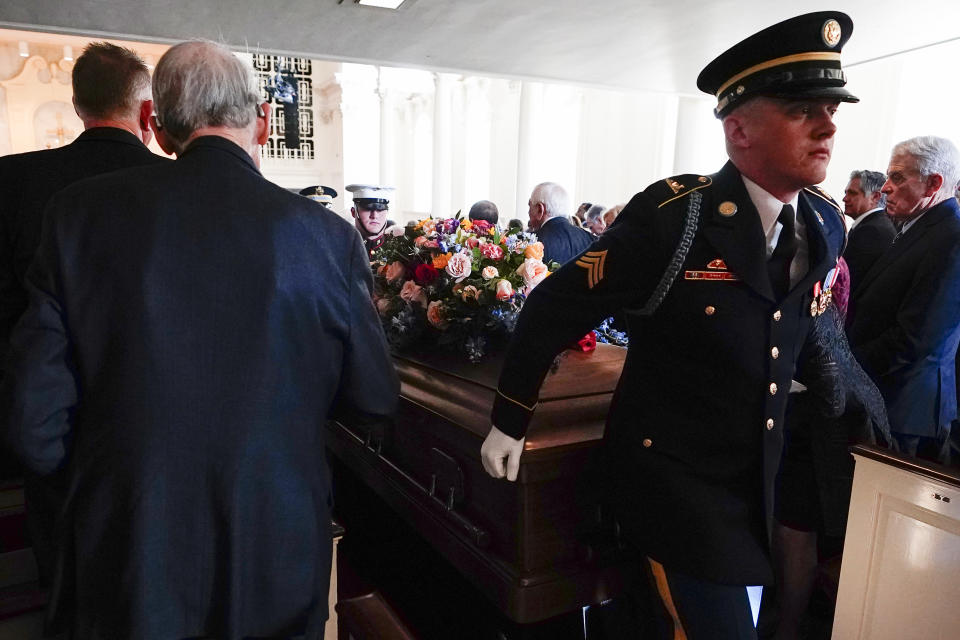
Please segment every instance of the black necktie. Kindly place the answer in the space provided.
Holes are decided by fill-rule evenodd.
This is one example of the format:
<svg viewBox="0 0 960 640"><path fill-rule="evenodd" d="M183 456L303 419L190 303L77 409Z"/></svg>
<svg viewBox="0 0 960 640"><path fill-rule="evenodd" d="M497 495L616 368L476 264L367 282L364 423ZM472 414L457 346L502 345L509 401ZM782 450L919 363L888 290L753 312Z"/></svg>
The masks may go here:
<svg viewBox="0 0 960 640"><path fill-rule="evenodd" d="M793 207L788 204L783 206L777 220L782 226L777 244L768 262L768 272L775 294L778 299L786 295L790 287L790 265L797 249L797 242L795 228L795 215Z"/></svg>

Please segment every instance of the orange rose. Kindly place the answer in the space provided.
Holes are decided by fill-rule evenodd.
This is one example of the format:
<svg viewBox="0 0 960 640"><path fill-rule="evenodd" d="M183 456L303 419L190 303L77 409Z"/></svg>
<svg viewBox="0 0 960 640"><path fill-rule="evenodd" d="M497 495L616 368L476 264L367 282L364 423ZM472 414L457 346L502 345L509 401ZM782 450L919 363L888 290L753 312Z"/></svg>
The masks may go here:
<svg viewBox="0 0 960 640"><path fill-rule="evenodd" d="M444 329L448 324L445 315L445 310L441 301L433 301L428 304L426 315L430 324L439 329Z"/></svg>
<svg viewBox="0 0 960 640"><path fill-rule="evenodd" d="M385 277L388 282L398 282L405 274L406 268L400 261L395 261L386 266Z"/></svg>
<svg viewBox="0 0 960 640"><path fill-rule="evenodd" d="M447 253L438 255L433 258L432 265L435 269L439 270L443 270L446 266L453 254L449 252Z"/></svg>
<svg viewBox="0 0 960 640"><path fill-rule="evenodd" d="M525 259L529 259L542 260L544 255L544 247L542 242L535 242L526 246L524 250L524 255Z"/></svg>

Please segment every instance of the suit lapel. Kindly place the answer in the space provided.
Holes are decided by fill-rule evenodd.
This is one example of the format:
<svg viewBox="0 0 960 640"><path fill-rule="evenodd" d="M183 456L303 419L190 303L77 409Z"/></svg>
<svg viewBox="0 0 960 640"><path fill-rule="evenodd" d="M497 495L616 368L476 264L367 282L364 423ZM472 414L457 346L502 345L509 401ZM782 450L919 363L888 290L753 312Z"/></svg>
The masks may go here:
<svg viewBox="0 0 960 640"><path fill-rule="evenodd" d="M803 217L807 239L808 253L808 271L792 289L789 295L793 296L811 289L815 283L822 280L829 270L836 266L837 258L829 249L829 245L826 238L824 227L805 194L801 191L799 199L799 212Z"/></svg>
<svg viewBox="0 0 960 640"><path fill-rule="evenodd" d="M703 211L702 232L707 241L716 249L730 270L741 278L743 282L757 293L770 300L774 300L774 295L767 270L765 244L765 239L758 213L750 198L739 172L729 161L713 179L713 195L715 199L711 204L710 210ZM736 207L736 214L729 216L721 215L720 208L725 203L733 203Z"/></svg>
<svg viewBox="0 0 960 640"><path fill-rule="evenodd" d="M950 199L930 210L919 220L877 259L864 277L861 284L857 288L858 298L862 296L869 286L880 274L901 257L926 234L931 232L934 226L951 215L955 215L958 208L956 200Z"/></svg>

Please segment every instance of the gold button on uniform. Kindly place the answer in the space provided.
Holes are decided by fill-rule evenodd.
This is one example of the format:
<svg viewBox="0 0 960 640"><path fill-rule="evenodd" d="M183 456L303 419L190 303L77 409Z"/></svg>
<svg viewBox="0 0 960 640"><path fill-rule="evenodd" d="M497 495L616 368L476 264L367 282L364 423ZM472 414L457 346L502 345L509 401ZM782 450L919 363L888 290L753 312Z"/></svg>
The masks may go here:
<svg viewBox="0 0 960 640"><path fill-rule="evenodd" d="M779 352L780 353L778 348L774 346L771 350L771 357L776 360L779 356Z"/></svg>
<svg viewBox="0 0 960 640"><path fill-rule="evenodd" d="M777 383L770 383L769 388L770 394L774 396L777 392L778 388L776 384Z"/></svg>
<svg viewBox="0 0 960 640"><path fill-rule="evenodd" d="M776 310L773 315L773 320L779 322L782 316L782 314L780 310Z"/></svg>
<svg viewBox="0 0 960 640"><path fill-rule="evenodd" d="M773 429L775 424L774 420L771 418L766 421L766 428L767 430L771 430Z"/></svg>
<svg viewBox="0 0 960 640"><path fill-rule="evenodd" d="M648 438L645 438L642 442L643 447L648 448L652 446L652 440Z"/></svg>
<svg viewBox="0 0 960 640"><path fill-rule="evenodd" d="M716 310L715 307L711 305L712 306L707 306L705 309L705 314L709 316L715 315L714 314Z"/></svg>

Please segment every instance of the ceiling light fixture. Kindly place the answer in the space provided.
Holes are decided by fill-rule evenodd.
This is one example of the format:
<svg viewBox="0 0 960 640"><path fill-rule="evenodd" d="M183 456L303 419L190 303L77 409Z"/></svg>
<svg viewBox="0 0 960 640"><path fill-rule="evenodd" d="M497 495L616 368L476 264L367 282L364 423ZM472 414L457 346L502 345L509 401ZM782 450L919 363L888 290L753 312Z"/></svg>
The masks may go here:
<svg viewBox="0 0 960 640"><path fill-rule="evenodd" d="M73 50L71 45L65 45L63 49L63 60L69 61L73 61Z"/></svg>
<svg viewBox="0 0 960 640"><path fill-rule="evenodd" d="M405 0L355 0L357 4L396 10Z"/></svg>
<svg viewBox="0 0 960 640"><path fill-rule="evenodd" d="M28 44L24 41L19 41L19 55L22 57L29 57L29 53Z"/></svg>

